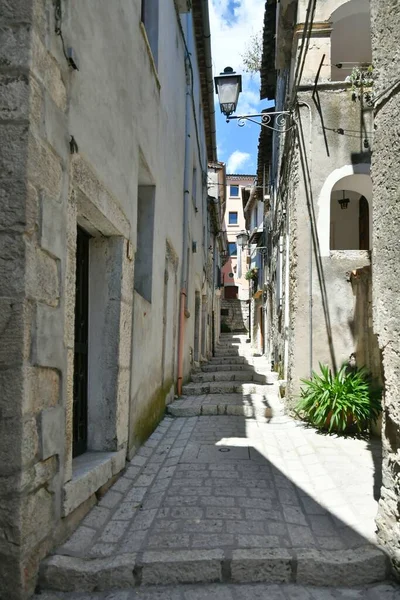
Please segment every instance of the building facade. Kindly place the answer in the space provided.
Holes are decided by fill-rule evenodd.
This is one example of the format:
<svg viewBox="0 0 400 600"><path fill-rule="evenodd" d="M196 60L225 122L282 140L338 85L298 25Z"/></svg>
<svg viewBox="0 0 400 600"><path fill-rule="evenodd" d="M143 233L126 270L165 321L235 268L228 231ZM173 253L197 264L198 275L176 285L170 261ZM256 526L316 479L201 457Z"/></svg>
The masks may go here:
<svg viewBox="0 0 400 600"><path fill-rule="evenodd" d="M221 309L222 327L227 331L244 331L249 329L249 282L245 277L247 270L247 252L238 245L237 236L240 232L245 230L244 206L246 202L246 192L254 182L255 175L237 174L226 174L226 207L224 219L224 225L227 235L228 251L227 260L222 269L222 279L224 291L223 305Z"/></svg>
<svg viewBox="0 0 400 600"><path fill-rule="evenodd" d="M296 404L301 378L310 376L320 362L337 369L354 356L359 366L365 365L376 378L380 379L380 358L372 323L370 254L372 235L372 185L370 175L370 160L373 143L373 117L370 96L373 83L369 3L361 0L347 2L311 3L311 10L307 11L308 2L267 2L264 36L265 46L262 73L262 96L275 98L277 111L289 111L284 124L263 132L260 141L259 166L269 173L270 200L266 205L266 217L270 248L266 280L270 283L267 301L267 319L268 357L288 382L289 403ZM276 32L276 46L271 48L271 36ZM369 319L370 327L365 328L365 319ZM356 23L358 35L352 35Z"/></svg>
<svg viewBox="0 0 400 600"><path fill-rule="evenodd" d="M189 376L196 350L210 353L210 323L215 282L212 267L218 247L211 223L207 185L207 161L216 161L215 127L207 4L201 1L147 0L71 3L60 0L26 0L12 3L0 0L0 94L1 128L0 169L1 200L0 333L0 597L9 600L26 598L34 589L39 560L70 534L162 418L166 405Z"/></svg>
<svg viewBox="0 0 400 600"><path fill-rule="evenodd" d="M264 27L264 49L261 73L261 96L275 99L276 110L289 112L281 122L261 132L259 150L258 183L262 180L260 173L268 172L270 200L266 202L265 231L268 249L265 274L267 284L266 321L267 355L279 368L288 385L287 406L292 407L297 401L301 378L310 376L320 362L328 365L335 371L350 359L359 367L364 366L383 387L383 417L375 432L383 437L383 463L375 467L382 475L377 523L379 540L391 557L395 575L400 573L399 479L400 413L398 397L400 376L398 324L400 320L396 274L400 260L397 241L399 221L398 197L399 175L397 118L399 85L397 31L400 21L399 3L383 0L373 3L362 0L320 2L300 0L267 0Z"/></svg>
<svg viewBox="0 0 400 600"><path fill-rule="evenodd" d="M398 125L400 116L399 87L399 71L400 49L396 41L400 25L400 7L398 3L382 0L371 3L372 49L373 64L377 72L374 108L374 148L371 167L374 203L373 208L372 262L373 274L373 318L374 330L377 335L381 354L385 386L382 430L383 452L383 482L377 520L378 534L381 542L392 557L393 564L400 577L400 344L400 306L399 302L400 284L399 274L400 262L400 250L398 242L400 222L399 192L400 188L400 163Z"/></svg>

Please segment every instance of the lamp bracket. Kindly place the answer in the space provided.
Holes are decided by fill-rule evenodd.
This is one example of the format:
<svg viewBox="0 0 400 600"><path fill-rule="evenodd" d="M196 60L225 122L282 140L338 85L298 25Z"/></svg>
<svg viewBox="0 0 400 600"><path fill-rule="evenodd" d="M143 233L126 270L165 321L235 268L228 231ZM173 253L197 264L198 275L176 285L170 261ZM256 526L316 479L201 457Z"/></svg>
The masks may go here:
<svg viewBox="0 0 400 600"><path fill-rule="evenodd" d="M289 111L275 111L277 112L260 113L256 114L232 116L227 116L226 122L233 120L238 120L238 127L244 127L246 120L256 124L262 127L268 128L279 133L283 133L287 132L294 127L293 113Z"/></svg>

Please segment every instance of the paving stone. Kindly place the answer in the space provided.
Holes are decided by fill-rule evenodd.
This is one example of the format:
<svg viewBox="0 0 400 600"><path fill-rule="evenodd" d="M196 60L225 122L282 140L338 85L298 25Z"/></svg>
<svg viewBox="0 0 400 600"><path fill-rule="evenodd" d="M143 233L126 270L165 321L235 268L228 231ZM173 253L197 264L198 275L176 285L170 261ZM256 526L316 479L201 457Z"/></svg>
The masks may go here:
<svg viewBox="0 0 400 600"><path fill-rule="evenodd" d="M193 599L207 597L224 600L225 589L230 600L262 599L269 600L359 600L375 600L374 589L365 593L362 589L341 591L324 588L306 588L307 582L315 585L348 580L357 585L385 579L386 559L380 551L366 544L368 539L374 540L374 514L376 503L373 497L374 477L370 446L364 441L320 435L285 415L277 397L277 386L258 385L260 375L253 374L249 384L246 378L251 368L240 355L236 364L229 355L205 366L195 385L214 392L183 397L168 406L194 415L175 418L167 417L139 450L119 480L85 519L80 527L94 532L90 537L79 533L69 539L71 556L56 555L61 561L47 569L47 585L82 590L109 590L119 571L121 586L157 584L156 588L131 588L128 600L176 599L187 600L184 594L192 592ZM221 581L222 576L244 584L211 586L206 582ZM163 583L180 583L190 585L178 589L157 587ZM387 600L389 591L384 589L382 599ZM136 552L139 561L133 576ZM202 582L204 587L190 586L196 582ZM62 562L67 558L74 558L74 563ZM220 393L239 388L241 392ZM293 581L296 576L297 584L281 583ZM275 582L268 585L255 582Z"/></svg>
<svg viewBox="0 0 400 600"><path fill-rule="evenodd" d="M222 579L221 566L221 562L224 555L222 550L187 550L174 552L166 551L148 551L143 554L141 568L142 566L142 583L146 585L186 583L195 583L200 581L204 583L218 581Z"/></svg>
<svg viewBox="0 0 400 600"><path fill-rule="evenodd" d="M387 572L388 560L381 550L373 547L365 547L361 549L333 552L310 550L299 550L297 554L297 582L308 585L325 585L338 586L349 580L354 586L384 580Z"/></svg>
<svg viewBox="0 0 400 600"><path fill-rule="evenodd" d="M157 509L151 509L139 511L134 519L131 529L133 531L148 529L152 523L157 513Z"/></svg>
<svg viewBox="0 0 400 600"><path fill-rule="evenodd" d="M234 550L231 564L232 582L262 582L277 583L290 582L292 570L291 559L291 554L285 550L249 549L243 549L239 550Z"/></svg>

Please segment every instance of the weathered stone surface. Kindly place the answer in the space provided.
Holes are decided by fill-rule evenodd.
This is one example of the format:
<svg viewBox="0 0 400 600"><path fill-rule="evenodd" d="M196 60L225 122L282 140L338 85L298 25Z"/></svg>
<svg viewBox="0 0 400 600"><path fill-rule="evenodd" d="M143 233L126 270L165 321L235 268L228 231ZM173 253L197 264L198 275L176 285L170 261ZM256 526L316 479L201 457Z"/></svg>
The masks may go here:
<svg viewBox="0 0 400 600"><path fill-rule="evenodd" d="M5 68L27 68L29 64L29 52L31 33L31 27L27 24L20 24L14 27L12 26L7 26L3 24L0 29L0 67Z"/></svg>
<svg viewBox="0 0 400 600"><path fill-rule="evenodd" d="M61 205L46 197L43 196L41 206L41 247L54 256L60 259L64 255L66 240L65 222L63 209Z"/></svg>
<svg viewBox="0 0 400 600"><path fill-rule="evenodd" d="M234 550L231 565L232 581L236 583L241 582L262 582L275 583L290 582L292 575L292 557L290 553L283 549L274 549L269 550L265 549L251 549Z"/></svg>
<svg viewBox="0 0 400 600"><path fill-rule="evenodd" d="M64 410L62 406L58 406L41 411L40 417L40 455L42 460L45 460L50 457L61 453L63 448L64 416Z"/></svg>
<svg viewBox="0 0 400 600"><path fill-rule="evenodd" d="M73 478L64 487L64 492L63 515L66 516L86 500L124 467L120 459L124 451L117 453L112 453L88 452L82 455L75 460ZM111 505L114 506L123 496L117 492L109 491L101 501L100 505L106 507L110 507L110 498L115 495L115 502Z"/></svg>
<svg viewBox="0 0 400 600"><path fill-rule="evenodd" d="M221 581L221 563L224 554L222 550L191 550L182 552L176 551L172 552L164 551L148 551L144 553L141 561L142 573L142 582L144 585L167 584L205 582Z"/></svg>
<svg viewBox="0 0 400 600"><path fill-rule="evenodd" d="M133 574L136 556L133 554L125 554L117 557L104 559L93 559L85 562L71 557L61 556L54 556L44 561L41 568L40 579L43 586L53 589L79 591L78 592L109 589L120 589L134 586L134 578Z"/></svg>
<svg viewBox="0 0 400 600"><path fill-rule="evenodd" d="M309 585L316 585L341 586L343 582L350 581L355 585L361 585L385 580L388 569L388 559L382 550L371 546L363 548L337 552L319 552L311 550L305 551L299 550L297 554L297 583Z"/></svg>
<svg viewBox="0 0 400 600"><path fill-rule="evenodd" d="M43 304L38 304L36 310L36 329L33 344L33 355L35 364L44 367L52 367L62 369L64 362L64 352L62 344L63 336L63 323L61 317L61 313L59 309L47 306Z"/></svg>
<svg viewBox="0 0 400 600"><path fill-rule="evenodd" d="M400 507L399 498L400 399L400 310L398 298L400 291L399 267L400 263L400 247L397 240L400 223L399 197L400 181L399 139L397 126L392 126L400 119L399 90L393 85L398 76L396 66L400 59L400 49L394 40L400 25L400 5L392 0L377 0L371 3L372 60L377 77L373 87L375 95L383 94L376 103L374 113L374 134L371 173L374 197L373 208L373 244L372 261L373 289L372 294L374 331L377 335L383 363L383 373L385 386L382 429L384 455L383 466L383 484L377 522L380 541L391 555L396 572L400 577L399 538Z"/></svg>

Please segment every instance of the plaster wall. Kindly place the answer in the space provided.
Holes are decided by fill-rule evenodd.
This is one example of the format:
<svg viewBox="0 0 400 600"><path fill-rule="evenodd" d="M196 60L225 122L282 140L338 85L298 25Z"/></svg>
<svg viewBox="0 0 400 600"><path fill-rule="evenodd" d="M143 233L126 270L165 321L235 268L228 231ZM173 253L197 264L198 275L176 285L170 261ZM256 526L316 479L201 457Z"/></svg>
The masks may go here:
<svg viewBox="0 0 400 600"><path fill-rule="evenodd" d="M398 85L393 85L399 78L400 47L397 41L400 24L400 5L392 0L377 0L371 3L373 41L372 46L373 62L377 72L376 95L382 94L376 104L374 146L371 169L374 196L373 219L373 312L374 330L377 335L383 364L385 389L384 398L382 435L383 439L383 482L377 520L378 534L381 542L391 555L397 575L400 576L400 505L399 501L400 479L400 315L399 295L400 291L400 247L398 242L400 223L399 197L400 183L400 155L398 126L400 115L399 90Z"/></svg>
<svg viewBox="0 0 400 600"><path fill-rule="evenodd" d="M354 335L354 318L355 302L349 275L352 270L370 264L368 252L331 252L329 248L331 193L336 184L341 187L343 176L360 172L367 179L369 156L362 151L362 139L350 136L340 136L330 129L358 130L360 120L360 106L352 101L347 91L327 91L319 90L319 94L326 136L325 142L321 125L321 116L313 106L311 123L308 108L301 108L300 145L293 148L297 155L290 171L288 186L292 191L288 193L290 220L290 274L289 289L284 292L285 299L289 292L290 321L289 332L289 403L294 404L299 393L300 379L309 376L312 369L318 370L318 363L323 362L335 368L340 366L356 350ZM280 340L286 335L279 320L281 315L276 317L274 333L279 354L283 356ZM356 180L353 189L360 183L360 195L369 185L362 179ZM300 98L312 106L312 101L307 93L302 93ZM308 186L308 175L304 176L304 170L308 170L311 182Z"/></svg>

